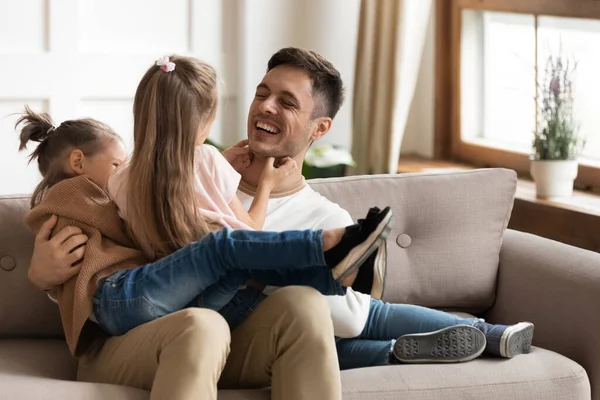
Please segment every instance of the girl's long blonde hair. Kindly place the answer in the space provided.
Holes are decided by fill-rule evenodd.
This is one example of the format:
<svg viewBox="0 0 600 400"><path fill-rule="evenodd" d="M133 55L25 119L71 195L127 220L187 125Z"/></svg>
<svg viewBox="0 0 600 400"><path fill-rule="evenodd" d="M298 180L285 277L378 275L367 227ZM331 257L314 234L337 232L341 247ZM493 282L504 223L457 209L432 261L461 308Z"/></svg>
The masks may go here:
<svg viewBox="0 0 600 400"><path fill-rule="evenodd" d="M175 70L167 72L154 64L144 75L136 91L134 102L134 148L128 171L128 223L137 240L147 243L160 258L198 239L215 228L199 215L195 193L194 149L199 131L214 118L217 105L217 79L215 70L207 64L193 58L172 55L169 60L175 64Z"/></svg>

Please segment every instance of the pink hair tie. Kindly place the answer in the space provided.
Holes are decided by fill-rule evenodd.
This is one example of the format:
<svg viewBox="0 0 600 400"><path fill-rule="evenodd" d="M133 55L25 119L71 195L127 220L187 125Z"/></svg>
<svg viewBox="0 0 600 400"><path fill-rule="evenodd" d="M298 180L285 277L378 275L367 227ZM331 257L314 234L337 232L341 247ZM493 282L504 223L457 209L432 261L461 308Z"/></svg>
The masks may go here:
<svg viewBox="0 0 600 400"><path fill-rule="evenodd" d="M160 69L166 72L172 72L175 68L175 63L169 61L169 57L167 56L162 56L164 57L160 57L156 62L156 65L160 67Z"/></svg>

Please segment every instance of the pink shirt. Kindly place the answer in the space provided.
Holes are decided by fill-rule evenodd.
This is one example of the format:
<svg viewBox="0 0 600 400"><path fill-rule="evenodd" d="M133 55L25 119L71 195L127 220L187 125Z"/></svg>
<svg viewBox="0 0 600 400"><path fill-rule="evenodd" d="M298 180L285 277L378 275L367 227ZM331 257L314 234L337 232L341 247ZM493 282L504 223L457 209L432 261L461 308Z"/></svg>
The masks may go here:
<svg viewBox="0 0 600 400"><path fill-rule="evenodd" d="M237 194L236 194L241 178L241 176L215 147L207 145L196 146L195 157L195 189L200 211L206 217L226 227L237 229L252 229L249 226L238 220L233 211L229 205Z"/></svg>
<svg viewBox="0 0 600 400"><path fill-rule="evenodd" d="M215 147L208 145L196 146L195 153L195 177L194 186L199 206L199 210L206 218L221 224L221 225L235 229L253 229L237 219L233 211L229 205L236 195L241 176L229 163ZM128 165L117 170L110 176L107 188L109 194L118 207L121 218L128 223L127 196ZM139 236L136 232L132 233L147 256L154 254L151 248L145 243L139 243Z"/></svg>

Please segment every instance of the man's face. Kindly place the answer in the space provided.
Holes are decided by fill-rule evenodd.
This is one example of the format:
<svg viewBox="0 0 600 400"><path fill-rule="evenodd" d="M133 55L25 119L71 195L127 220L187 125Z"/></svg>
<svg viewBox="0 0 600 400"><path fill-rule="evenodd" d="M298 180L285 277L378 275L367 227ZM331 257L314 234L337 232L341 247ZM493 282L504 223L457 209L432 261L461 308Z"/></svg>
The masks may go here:
<svg viewBox="0 0 600 400"><path fill-rule="evenodd" d="M271 156L278 158L287 156L292 157L305 153L316 133L318 122L311 117L315 106L315 101L313 97L311 80L301 68L282 65L275 68L268 72L258 86L248 114L248 136L250 149L254 154L266 157Z"/></svg>

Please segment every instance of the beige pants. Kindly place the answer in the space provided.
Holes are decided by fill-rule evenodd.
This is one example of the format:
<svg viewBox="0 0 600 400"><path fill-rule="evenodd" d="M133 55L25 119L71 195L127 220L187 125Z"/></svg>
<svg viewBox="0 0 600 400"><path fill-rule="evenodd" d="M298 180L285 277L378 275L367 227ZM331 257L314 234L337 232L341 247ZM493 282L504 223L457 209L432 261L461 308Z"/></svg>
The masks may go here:
<svg viewBox="0 0 600 400"><path fill-rule="evenodd" d="M272 385L272 400L341 400L340 376L329 309L323 297L313 289L302 287L288 287L279 290L264 301L245 322L230 335L228 326L219 314L205 309L186 309L143 325L122 336L110 338L97 354L80 357L77 380L125 385L150 390L152 400L174 399L217 400L217 381L221 388L256 388Z"/></svg>

